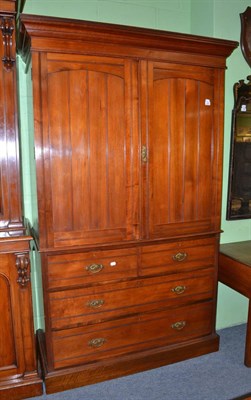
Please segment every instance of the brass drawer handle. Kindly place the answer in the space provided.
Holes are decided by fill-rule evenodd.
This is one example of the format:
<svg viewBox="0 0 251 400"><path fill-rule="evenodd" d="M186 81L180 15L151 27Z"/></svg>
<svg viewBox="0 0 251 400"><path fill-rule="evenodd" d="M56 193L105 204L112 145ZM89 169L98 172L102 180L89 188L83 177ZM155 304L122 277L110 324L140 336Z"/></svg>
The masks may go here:
<svg viewBox="0 0 251 400"><path fill-rule="evenodd" d="M106 339L104 338L95 338L93 339L88 342L88 346L95 348L98 348L102 346L106 341Z"/></svg>
<svg viewBox="0 0 251 400"><path fill-rule="evenodd" d="M171 289L173 293L177 294L178 295L184 293L186 289L186 286L179 285L181 286L176 286L176 287Z"/></svg>
<svg viewBox="0 0 251 400"><path fill-rule="evenodd" d="M176 330L182 330L186 325L186 321L179 321L171 325L172 328Z"/></svg>
<svg viewBox="0 0 251 400"><path fill-rule="evenodd" d="M172 257L174 261L178 261L179 262L184 261L187 257L187 253L183 252L179 252Z"/></svg>
<svg viewBox="0 0 251 400"><path fill-rule="evenodd" d="M99 308L104 305L104 303L105 301L101 299L93 299L95 300L91 300L87 302L87 306L91 308Z"/></svg>
<svg viewBox="0 0 251 400"><path fill-rule="evenodd" d="M102 264L92 264L88 266L87 265L86 270L89 272L93 274L96 273L100 272L103 268L104 268Z"/></svg>

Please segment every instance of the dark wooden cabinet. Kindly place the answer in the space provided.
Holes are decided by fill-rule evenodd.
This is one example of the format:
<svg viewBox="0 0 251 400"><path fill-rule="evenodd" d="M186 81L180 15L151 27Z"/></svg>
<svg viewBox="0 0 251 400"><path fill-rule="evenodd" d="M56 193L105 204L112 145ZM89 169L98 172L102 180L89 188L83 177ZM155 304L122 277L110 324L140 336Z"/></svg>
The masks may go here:
<svg viewBox="0 0 251 400"><path fill-rule="evenodd" d="M14 399L12 400L24 399L42 394L42 382L38 375L36 368L36 362L34 332L32 313L31 288L30 285L30 271L29 248L31 237L27 236L11 236L6 233L6 237L0 239L0 289L1 293L0 310L1 314L0 335L0 396L2 400Z"/></svg>
<svg viewBox="0 0 251 400"><path fill-rule="evenodd" d="M0 136L1 146L0 169L0 291L1 295L0 304L1 323L0 328L0 398L4 400L11 399L15 400L31 397L42 393L42 382L38 375L36 368L35 343L32 310L30 278L30 267L29 252L31 236L27 235L22 218L19 161L19 142L17 124L16 73L15 17L16 11L16 1L0 1L0 18L1 28L0 53L1 57L0 68Z"/></svg>
<svg viewBox="0 0 251 400"><path fill-rule="evenodd" d="M1 185L0 198L0 232L11 231L18 233L22 233L23 229L21 206L20 188L19 167L19 153L18 142L17 119L16 79L15 53L16 51L15 40L15 1L0 1L1 37L0 46L1 60L0 111L1 152L0 167L0 181Z"/></svg>
<svg viewBox="0 0 251 400"><path fill-rule="evenodd" d="M32 64L39 228L36 232L42 265L46 330L39 333L42 364L45 370L46 389L49 393L120 376L201 355L218 349L218 337L215 332L215 320L218 252L220 228L224 86L225 61L238 43L228 41L152 30L36 16L22 15L23 54Z"/></svg>

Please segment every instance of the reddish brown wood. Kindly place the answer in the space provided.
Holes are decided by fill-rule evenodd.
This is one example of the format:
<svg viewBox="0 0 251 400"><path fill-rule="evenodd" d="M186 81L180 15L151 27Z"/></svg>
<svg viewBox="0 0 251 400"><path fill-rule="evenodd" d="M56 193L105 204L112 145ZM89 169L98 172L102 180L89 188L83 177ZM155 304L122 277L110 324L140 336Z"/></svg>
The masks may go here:
<svg viewBox="0 0 251 400"><path fill-rule="evenodd" d="M226 285L237 291L245 296L249 298L249 308L247 322L246 338L245 357L244 362L247 367L251 367L251 313L250 309L251 289L250 285L251 279L251 241L230 243L221 245L219 257L219 280Z"/></svg>
<svg viewBox="0 0 251 400"><path fill-rule="evenodd" d="M251 396L250 393L248 394L246 394L237 398L232 399L234 400L251 400Z"/></svg>
<svg viewBox="0 0 251 400"><path fill-rule="evenodd" d="M45 228L50 234L45 245L40 238L41 247L50 246L63 247L67 244L72 246L76 245L133 240L138 239L138 203L137 199L138 181L138 151L136 145L138 137L137 130L130 130L135 125L134 121L136 101L133 96L132 89L135 78L133 63L123 60L98 57L80 57L64 56L62 61L60 55L55 54L43 60L42 97L50 99L48 103L43 104L43 120L48 122L50 131L43 130L43 146L51 147L49 158L44 161L44 173L52 178L45 181L45 189L43 193L48 211ZM132 144L135 144L135 152L130 150ZM78 69L72 68L73 62L78 65ZM78 107L81 102L81 108L77 113ZM64 171L62 175L57 172Z"/></svg>
<svg viewBox="0 0 251 400"><path fill-rule="evenodd" d="M250 330L251 324L251 307L250 298L249 301L249 306L247 323L246 336L245 355L244 362L246 366L251 367L251 328Z"/></svg>
<svg viewBox="0 0 251 400"><path fill-rule="evenodd" d="M148 84L149 96L148 102L150 155L149 170L149 190L150 194L149 209L150 238L167 237L174 234L179 235L202 232L219 229L219 209L215 207L220 181L216 183L213 178L221 167L221 158L219 157L221 145L221 140L218 134L218 114L214 113L214 107L221 109L220 101L222 88L215 84L219 75L223 72L210 68L179 66L174 64L154 63L149 65L149 80ZM214 150L212 153L212 143L214 143ZM210 173L207 169L210 164Z"/></svg>
<svg viewBox="0 0 251 400"><path fill-rule="evenodd" d="M18 400L27 399L34 396L42 396L41 380L37 378L37 374L36 376L31 375L31 376L24 380L23 378L19 379L14 378L13 380L9 380L6 385L1 384L2 388L0 393L1 395L1 400Z"/></svg>
<svg viewBox="0 0 251 400"><path fill-rule="evenodd" d="M1 12L6 14L7 13L11 13L13 15L15 14L16 8L16 0L1 0L0 3L0 14Z"/></svg>
<svg viewBox="0 0 251 400"><path fill-rule="evenodd" d="M5 247L4 239L0 240L0 277L1 298L0 307L2 322L0 326L1 345L0 350L0 397L4 399L22 399L42 394L42 384L36 370L36 364L33 321L32 315L31 292L30 280L29 245L30 237L26 235L26 239L17 237L15 240L16 244L17 252L11 250L8 252ZM4 246L4 251L1 250Z"/></svg>
<svg viewBox="0 0 251 400"><path fill-rule="evenodd" d="M250 251L251 241L245 241L243 242L238 242L225 244L220 246L219 263L219 279L235 290L236 290L245 296L251 298L251 289L249 283L251 276L251 255Z"/></svg>
<svg viewBox="0 0 251 400"><path fill-rule="evenodd" d="M1 294L0 303L1 322L0 327L0 396L2 400L8 399L18 400L42 394L42 382L37 373L36 362L34 332L32 312L30 274L30 266L29 253L31 237L27 235L22 218L19 167L19 146L17 120L16 89L16 61L15 57L16 49L15 19L16 1L12 0L0 1L0 23L1 27L0 38L0 133L1 150L0 171L0 290Z"/></svg>
<svg viewBox="0 0 251 400"><path fill-rule="evenodd" d="M24 15L22 31L25 38L23 45L24 58L28 60L31 52L32 64L39 228L36 234L41 255L44 291L45 321L46 326L44 339L39 331L40 362L44 369L45 380L48 393L116 377L177 361L218 349L218 338L215 333L218 246L220 226L224 77L226 58L236 46L234 42L152 30L70 20Z"/></svg>
<svg viewBox="0 0 251 400"><path fill-rule="evenodd" d="M168 274L181 272L183 273L190 270L195 270L207 267L214 266L215 262L215 257L217 253L218 244L218 240L214 238L207 239L185 240L172 242L167 244L157 244L143 247L141 253L141 262L140 275L144 276L168 273Z"/></svg>
<svg viewBox="0 0 251 400"><path fill-rule="evenodd" d="M94 251L86 253L82 253L58 255L50 255L46 261L45 261L48 266L47 279L49 289L58 289L64 287L68 288L97 282L97 278L99 283L114 280L137 277L137 273L138 255L136 249L119 249L121 250L99 251ZM99 266L94 270L90 267L94 264Z"/></svg>
<svg viewBox="0 0 251 400"><path fill-rule="evenodd" d="M175 345L158 348L140 352L136 352L132 354L118 358L95 363L83 366L67 369L59 370L55 372L48 373L46 377L46 389L48 394L65 390L81 386L88 384L92 384L106 380L115 378L166 365L188 359L192 357L199 356L218 350L219 340L217 334L209 337L203 337L177 346Z"/></svg>
<svg viewBox="0 0 251 400"><path fill-rule="evenodd" d="M203 55L208 64L225 68L225 60L239 44L237 42L174 32L171 32L110 24L49 17L34 15L22 15L22 20L26 28L32 36L32 51L39 51L44 50L49 52L57 49L63 53L79 54L94 53L91 49L94 42L99 54L110 53L119 49L119 54L130 55L134 50L133 56L147 53L150 58L155 58L159 50L164 51L162 58L166 58L166 51L170 52L171 61L180 54L181 58L187 57L190 52L190 61L203 62ZM84 48L80 49L83 45L85 43ZM151 50L151 54L149 56L149 50ZM103 47L105 43L105 50Z"/></svg>
<svg viewBox="0 0 251 400"><path fill-rule="evenodd" d="M0 11L1 32L0 33L0 49L1 57L0 70L1 74L0 97L0 138L2 145L2 150L3 156L1 157L0 170L1 193L0 194L0 231L13 231L13 233L22 233L23 229L21 207L19 167L19 152L18 148L19 144L18 138L17 121L16 87L15 48L15 19L14 15ZM6 5L16 5L11 1L5 1ZM7 8L7 12L11 11ZM4 3L2 7L4 10Z"/></svg>
<svg viewBox="0 0 251 400"><path fill-rule="evenodd" d="M53 344L53 366L55 369L102 360L119 356L133 352L186 342L193 339L209 335L212 328L212 316L213 306L212 302L206 302L178 308L174 310L170 309L152 313L145 313L138 316L132 316L121 319L116 319L111 322L104 322L97 325L89 325L79 328L66 329L53 332L52 338ZM181 327L175 328L175 324L181 324Z"/></svg>
<svg viewBox="0 0 251 400"><path fill-rule="evenodd" d="M94 323L105 321L130 314L138 314L143 311L150 311L162 309L169 307L182 305L212 298L214 291L214 269L211 268L191 273L185 273L181 276L177 274L152 278L143 281L137 280L106 284L95 287L82 287L76 289L53 292L49 293L52 329L61 329L69 327L75 327L80 324L84 325ZM155 290L151 290L154 286Z"/></svg>

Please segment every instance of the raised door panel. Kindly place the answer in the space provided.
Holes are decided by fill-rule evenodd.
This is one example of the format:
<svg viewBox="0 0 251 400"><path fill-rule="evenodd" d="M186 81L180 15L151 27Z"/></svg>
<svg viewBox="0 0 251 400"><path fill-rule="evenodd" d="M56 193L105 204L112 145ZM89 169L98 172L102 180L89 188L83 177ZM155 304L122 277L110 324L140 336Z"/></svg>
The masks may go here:
<svg viewBox="0 0 251 400"><path fill-rule="evenodd" d="M18 290L18 286L16 282L18 277L17 271L15 267L15 259L14 255L0 255L0 290L1 294L0 309L1 316L0 333L0 380L6 378L6 379L10 376L16 376L24 372L24 362L21 332L21 310L19 305Z"/></svg>
<svg viewBox="0 0 251 400"><path fill-rule="evenodd" d="M42 59L41 76L43 99L42 109L37 110L43 121L42 139L43 143L43 174L38 173L40 221L47 233L47 243L41 242L42 247L47 246L59 247L131 240L138 238L138 158L137 80L137 64L129 61L107 58L47 54ZM36 140L37 154L40 154L40 138Z"/></svg>
<svg viewBox="0 0 251 400"><path fill-rule="evenodd" d="M1 302L0 305L1 319L2 319L0 327L0 335L1 339L0 346L0 352L1 356L0 361L0 369L15 364L15 354L14 335L12 321L13 316L12 313L11 301L10 286L9 282L5 276L1 274L0 277Z"/></svg>
<svg viewBox="0 0 251 400"><path fill-rule="evenodd" d="M217 74L213 69L199 67L181 66L159 63L149 63L145 81L148 89L144 90L144 69L142 75L142 92L147 100L148 133L145 140L148 144L148 161L145 165L147 187L145 195L147 205L145 235L154 238L206 232L215 230L220 228L216 224L218 193L219 187L216 177L221 168L219 157L220 138L219 133L219 115L214 111L219 109L219 98Z"/></svg>
<svg viewBox="0 0 251 400"><path fill-rule="evenodd" d="M15 18L9 15L0 14L1 29L0 40L0 56L1 60L0 65L0 144L1 148L0 167L0 231L12 230L18 233L22 233L23 229L21 207L20 191L19 172L19 158L18 141L17 118L16 93L16 79L15 56ZM6 2L1 8L7 7L8 11L10 6Z"/></svg>

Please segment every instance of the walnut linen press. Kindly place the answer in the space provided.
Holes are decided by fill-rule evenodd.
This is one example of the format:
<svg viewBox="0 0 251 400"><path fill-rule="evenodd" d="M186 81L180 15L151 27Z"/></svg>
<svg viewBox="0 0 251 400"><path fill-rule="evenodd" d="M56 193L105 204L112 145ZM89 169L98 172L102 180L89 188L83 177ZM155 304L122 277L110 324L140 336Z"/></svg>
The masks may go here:
<svg viewBox="0 0 251 400"><path fill-rule="evenodd" d="M65 19L22 15L23 50L27 57L31 51L33 87L39 228L37 233L42 262L46 330L44 334L44 345L39 331L41 356L48 393L95 382L171 363L218 350L218 337L215 332L217 265L220 225L224 88L225 61L238 43L229 41L161 31Z"/></svg>

